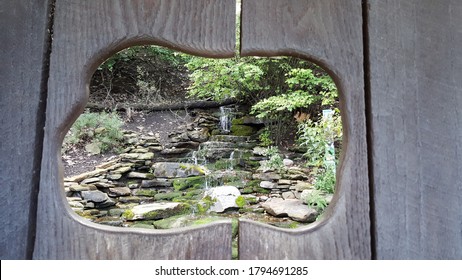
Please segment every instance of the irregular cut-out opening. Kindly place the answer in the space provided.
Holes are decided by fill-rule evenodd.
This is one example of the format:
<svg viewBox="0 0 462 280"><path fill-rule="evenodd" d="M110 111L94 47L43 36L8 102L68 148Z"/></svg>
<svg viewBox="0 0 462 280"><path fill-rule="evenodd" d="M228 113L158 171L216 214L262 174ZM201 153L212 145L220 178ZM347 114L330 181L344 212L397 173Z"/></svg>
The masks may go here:
<svg viewBox="0 0 462 280"><path fill-rule="evenodd" d="M342 130L337 89L331 77L322 69L311 62L291 57L236 57L228 59L210 59L194 56L155 46L137 46L122 50L100 65L91 79L89 100L84 112L71 127L63 143L62 154L65 173L65 193L70 206L77 214L95 223L123 227L136 227L162 229L203 224L225 218L233 218L233 234L237 236L237 219L242 217L285 228L299 228L319 220L332 199L335 189L336 168L341 148Z"/></svg>

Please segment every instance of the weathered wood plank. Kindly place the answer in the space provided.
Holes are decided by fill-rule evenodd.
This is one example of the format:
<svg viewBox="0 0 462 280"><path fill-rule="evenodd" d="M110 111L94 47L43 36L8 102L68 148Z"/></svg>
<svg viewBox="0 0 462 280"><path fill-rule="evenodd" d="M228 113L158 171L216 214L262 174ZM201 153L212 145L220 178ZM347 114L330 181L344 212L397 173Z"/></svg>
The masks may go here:
<svg viewBox="0 0 462 280"><path fill-rule="evenodd" d="M164 232L119 228L97 225L78 218L66 204L63 193L63 175L60 154L61 145L65 134L73 122L82 111L87 101L89 79L93 72L100 63L116 51L134 44L157 44L211 57L233 56L235 40L235 2L231 0L201 0L197 1L181 0L64 0L57 1L50 74L44 147L40 187L37 235L34 258L43 259L231 259L231 222L222 222L198 228Z"/></svg>
<svg viewBox="0 0 462 280"><path fill-rule="evenodd" d="M330 71L341 93L341 107L344 130L342 159L338 171L337 182L337 192L334 199L334 206L327 211L324 220L306 229L288 231L243 220L240 225L240 259L371 259L370 223L369 218L369 196L365 116L361 1L327 0L308 1L296 0L243 0L242 15L242 54L247 55L291 55L309 59L316 62Z"/></svg>
<svg viewBox="0 0 462 280"><path fill-rule="evenodd" d="M0 68L0 199L0 247L0 259L22 259L31 258L32 254L35 226L35 211L39 181L40 163L44 121L43 116L45 97L41 95L43 68L47 36L47 20L48 0L28 1L6 0L0 2L0 36L1 40L0 57L2 64Z"/></svg>
<svg viewBox="0 0 462 280"><path fill-rule="evenodd" d="M370 40L371 107L373 177L372 181L374 187L376 255L378 259L462 259L462 47L462 2L458 0L432 1L413 0L409 1L390 0L384 1L371 0L370 4L368 29Z"/></svg>

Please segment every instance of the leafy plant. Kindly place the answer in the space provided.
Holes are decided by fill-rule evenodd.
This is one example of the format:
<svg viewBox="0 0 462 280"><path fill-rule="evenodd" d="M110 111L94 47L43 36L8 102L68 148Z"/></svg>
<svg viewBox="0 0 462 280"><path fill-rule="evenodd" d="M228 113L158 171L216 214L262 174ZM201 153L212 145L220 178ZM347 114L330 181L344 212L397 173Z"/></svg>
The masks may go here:
<svg viewBox="0 0 462 280"><path fill-rule="evenodd" d="M335 167L327 165L324 170L317 175L315 184L315 188L326 193L332 194L334 193L336 178L334 168Z"/></svg>
<svg viewBox="0 0 462 280"><path fill-rule="evenodd" d="M306 201L309 206L315 209L319 212L321 212L326 208L328 204L326 199L322 196L322 192L318 190L314 190L307 198L307 201Z"/></svg>
<svg viewBox="0 0 462 280"><path fill-rule="evenodd" d="M320 120L315 123L312 119L308 119L303 122L299 123L297 132L298 138L297 140L300 147L306 148L305 156L308 160L307 164L313 166L323 166L325 162L326 148L329 142L340 143L342 138L342 130L341 119L337 111L332 118L320 118Z"/></svg>
<svg viewBox="0 0 462 280"><path fill-rule="evenodd" d="M279 171L282 171L284 168L283 159L281 155L279 154L279 150L276 146L272 146L268 148L267 148L265 153L264 155L268 157L268 160L264 161L261 162L264 168L271 169Z"/></svg>
<svg viewBox="0 0 462 280"><path fill-rule="evenodd" d="M260 145L265 146L269 146L273 144L274 143L272 139L271 138L271 133L268 127L264 127L266 128L260 133L259 137Z"/></svg>
<svg viewBox="0 0 462 280"><path fill-rule="evenodd" d="M70 129L64 140L63 144L64 152L75 146L79 146L81 147L86 146L87 150L92 150L89 152L96 154L100 152L105 152L113 150L119 147L122 139L123 139L123 134L121 128L123 124L122 120L115 112L109 113L95 113L85 112L78 118Z"/></svg>

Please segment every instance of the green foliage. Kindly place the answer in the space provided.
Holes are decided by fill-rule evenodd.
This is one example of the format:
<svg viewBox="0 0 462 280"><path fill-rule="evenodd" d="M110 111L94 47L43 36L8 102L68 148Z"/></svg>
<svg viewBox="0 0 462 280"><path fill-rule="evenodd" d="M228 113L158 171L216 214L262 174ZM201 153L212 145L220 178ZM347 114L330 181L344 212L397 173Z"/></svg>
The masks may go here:
<svg viewBox="0 0 462 280"><path fill-rule="evenodd" d="M247 203L246 199L242 196L238 196L235 201L237 206L240 208L244 207Z"/></svg>
<svg viewBox="0 0 462 280"><path fill-rule="evenodd" d="M272 96L258 102L252 107L252 111L258 118L277 118L281 113L294 112L298 110L304 109L316 104L329 105L335 104L337 96L337 90L333 81L326 73L316 75L312 69L293 68L287 73L285 82L287 83L288 87L287 91L278 95Z"/></svg>
<svg viewBox="0 0 462 280"><path fill-rule="evenodd" d="M262 162L264 168L273 169L273 170L282 171L285 167L283 163L283 159L281 155L279 154L279 150L276 146L272 146L268 148L267 147L265 154L268 158L268 160Z"/></svg>
<svg viewBox="0 0 462 280"><path fill-rule="evenodd" d="M322 192L318 190L314 190L308 197L307 200L307 204L311 207L315 209L319 212L321 212L326 208L328 204L326 200L322 194Z"/></svg>
<svg viewBox="0 0 462 280"><path fill-rule="evenodd" d="M191 58L187 55L182 55L176 51L161 47L152 45L146 45L144 46L135 46L124 49L115 54L109 58L103 63L99 66L99 70L108 69L106 70L112 71L114 66L117 62L124 61L126 62L132 59L140 57L149 58L154 58L162 60L167 62L173 65L178 66L188 62L187 61Z"/></svg>
<svg viewBox="0 0 462 280"><path fill-rule="evenodd" d="M298 144L302 147L306 148L305 156L308 160L308 165L321 167L320 166L324 166L326 150L326 145L331 141L339 143L342 139L342 130L341 119L337 111L331 119L320 119L319 121L315 122L310 119L298 124Z"/></svg>
<svg viewBox="0 0 462 280"><path fill-rule="evenodd" d="M96 145L102 153L113 150L115 150L120 147L123 136L122 129L123 121L115 112L109 113L93 113L85 112L78 118L70 129L64 140L63 145L64 152L68 150L75 145L78 146L83 146L89 144Z"/></svg>
<svg viewBox="0 0 462 280"><path fill-rule="evenodd" d="M207 99L221 100L228 98L239 98L248 93L261 89L259 82L264 74L262 70L248 59L210 59L194 57L185 65L191 72L190 76L192 83L188 90L191 96Z"/></svg>
<svg viewBox="0 0 462 280"><path fill-rule="evenodd" d="M275 143L273 141L271 138L271 133L268 127L264 127L266 128L259 134L259 141L261 146L270 146Z"/></svg>
<svg viewBox="0 0 462 280"><path fill-rule="evenodd" d="M336 178L334 168L333 166L326 166L324 170L317 175L315 184L315 188L326 193L332 194L334 193Z"/></svg>

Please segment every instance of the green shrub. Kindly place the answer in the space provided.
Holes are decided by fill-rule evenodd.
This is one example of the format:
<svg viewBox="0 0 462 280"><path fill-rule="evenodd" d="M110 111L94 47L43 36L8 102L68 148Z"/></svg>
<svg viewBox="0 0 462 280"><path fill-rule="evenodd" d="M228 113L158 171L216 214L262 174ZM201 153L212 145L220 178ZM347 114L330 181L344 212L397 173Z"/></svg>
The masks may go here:
<svg viewBox="0 0 462 280"><path fill-rule="evenodd" d="M123 121L115 112L109 113L104 112L102 113L95 113L85 112L78 118L70 129L64 140L63 145L64 152L75 146L80 148L85 147L91 153L96 154L114 150L120 147L123 136L122 129Z"/></svg>
<svg viewBox="0 0 462 280"><path fill-rule="evenodd" d="M315 184L315 188L326 193L332 194L334 193L336 178L335 171L333 166L326 166L326 168L317 175Z"/></svg>
<svg viewBox="0 0 462 280"><path fill-rule="evenodd" d="M262 162L263 167L266 168L281 171L284 169L283 159L281 155L279 154L279 150L276 146L272 146L268 148L267 147L265 154L268 158L268 160Z"/></svg>
<svg viewBox="0 0 462 280"><path fill-rule="evenodd" d="M324 165L326 152L326 146L330 140L336 143L341 143L342 137L342 130L341 119L337 111L331 119L320 119L319 121L315 122L310 119L308 119L298 125L298 138L297 140L300 147L306 148L305 156L308 160L308 165L320 167Z"/></svg>
<svg viewBox="0 0 462 280"><path fill-rule="evenodd" d="M315 209L319 212L321 212L326 208L328 204L326 199L322 196L322 192L318 190L315 190L308 196L307 201L306 201L309 206Z"/></svg>

